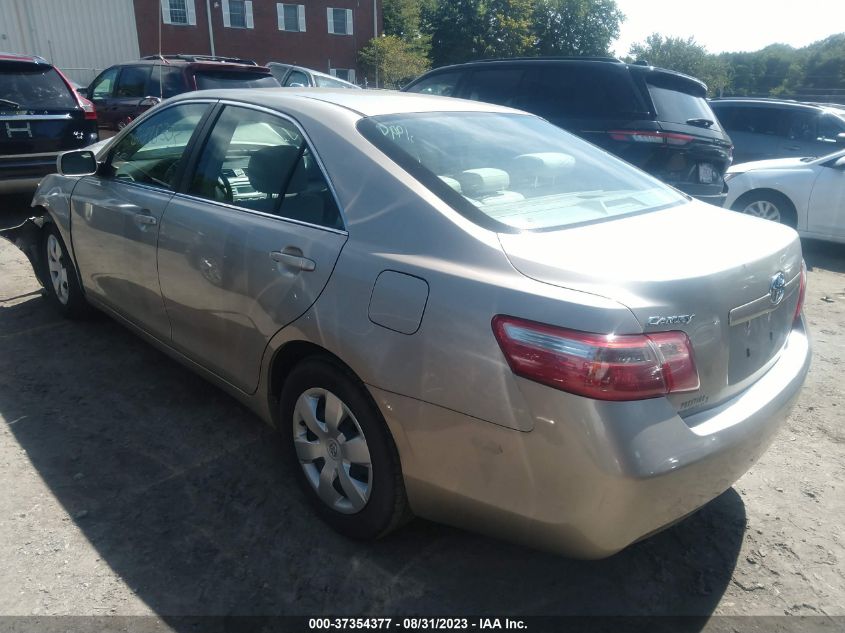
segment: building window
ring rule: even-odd
[[[302,32],[306,32],[305,17],[305,5],[289,4],[277,3],[278,25],[278,29],[283,31]]]
[[[334,68],[330,70],[330,74],[333,76],[351,83],[355,83],[355,69],[348,69]]]
[[[175,25],[196,25],[196,17],[194,0],[161,0],[163,24]]]
[[[327,9],[328,32],[332,34],[349,35],[353,35],[352,13],[351,9],[330,8]]]
[[[250,0],[222,0],[222,7],[224,26],[230,28],[245,28],[250,29],[254,28],[253,15],[253,2]]]

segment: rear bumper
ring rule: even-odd
[[[533,409],[535,424],[533,432],[515,431],[413,399],[371,388],[397,442],[411,507],[423,517],[582,558],[603,558],[691,513],[730,487],[763,454],[797,398],[810,364],[810,344],[803,330],[794,330],[778,361],[760,380],[730,401],[685,419],[678,416],[664,398],[629,403],[591,401],[519,379],[520,388]]]
[[[34,192],[41,179],[48,174],[56,172],[56,161],[59,153],[50,153],[15,155],[0,155],[0,193]]]

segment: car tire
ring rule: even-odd
[[[406,522],[411,516],[406,495],[399,456],[384,419],[361,381],[348,369],[329,357],[313,356],[301,361],[286,379],[280,398],[282,439],[293,475],[300,483],[319,516],[342,535],[357,539],[375,539],[384,536]]]
[[[48,301],[63,317],[74,319],[80,319],[89,317],[93,311],[85,298],[79,283],[77,274],[62,238],[55,226],[48,223],[43,230],[40,251],[43,276],[42,282],[46,290]]]
[[[775,191],[751,191],[740,197],[731,208],[735,211],[784,224],[793,228],[797,228],[797,217],[795,207],[787,197]]]

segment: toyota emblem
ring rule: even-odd
[[[779,272],[772,277],[770,284],[770,300],[773,305],[779,305],[782,301],[784,297],[786,284],[785,276],[783,272]]]

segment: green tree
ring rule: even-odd
[[[378,87],[398,88],[406,81],[428,70],[429,66],[428,58],[412,45],[395,35],[387,35],[377,38],[371,39],[368,43],[359,53],[359,61],[369,79],[379,76]]]
[[[532,18],[534,0],[487,0],[482,7],[482,18],[484,29],[480,35],[481,53],[482,57],[508,57],[521,56],[531,53],[534,41]]]
[[[696,43],[693,37],[686,38],[665,37],[655,32],[646,38],[645,42],[632,44],[628,55],[635,60],[646,61],[650,64],[683,73],[700,79],[707,85],[712,94],[718,94],[728,85],[729,75],[729,66],[717,56],[709,55],[705,47]]]
[[[482,10],[482,0],[439,0],[432,6],[422,8],[422,29],[431,39],[430,61],[436,67],[448,64],[464,62],[482,57],[485,50],[483,41],[485,28]]]
[[[583,55],[600,56],[609,54],[610,44],[619,37],[620,25],[625,18],[614,0],[539,0],[534,3],[534,29],[536,40],[536,50],[538,55]]]

